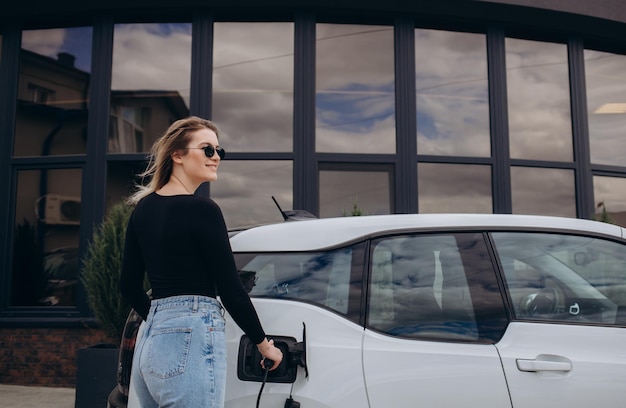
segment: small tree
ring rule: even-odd
[[[595,220],[607,223],[609,223],[613,224],[613,222],[609,215],[604,202],[603,201],[599,203],[598,203],[596,207],[596,210],[600,208],[602,208],[602,210],[600,214],[596,214],[595,219]]]
[[[120,294],[120,278],[123,253],[127,223],[133,208],[123,202],[119,202],[112,207],[105,219],[95,231],[82,267],[81,280],[86,290],[88,303],[98,322],[113,342],[117,343],[121,339],[125,322],[131,307],[122,298]]]
[[[352,208],[348,214],[344,209],[343,214],[343,216],[361,216],[365,215],[365,213],[363,209],[359,207],[358,202],[358,197],[355,196],[353,200]]]

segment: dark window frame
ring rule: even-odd
[[[0,63],[0,153],[0,180],[10,182],[9,191],[15,193],[14,171],[25,166],[83,165],[82,201],[85,210],[81,215],[80,247],[83,252],[93,232],[93,226],[105,215],[106,165],[115,161],[146,161],[143,154],[119,155],[106,153],[114,24],[124,22],[192,21],[192,50],[190,112],[210,119],[212,82],[211,70],[212,64],[212,29],[214,21],[295,21],[293,153],[233,153],[233,160],[290,160],[294,162],[293,181],[294,207],[318,213],[318,167],[328,162],[366,164],[381,162],[392,163],[395,167],[395,193],[393,213],[418,212],[416,163],[445,163],[485,164],[492,166],[493,213],[510,213],[512,208],[510,170],[512,165],[574,169],[575,176],[577,217],[594,218],[593,175],[599,175],[626,178],[626,167],[590,164],[583,51],[587,48],[626,54],[626,41],[606,35],[608,24],[620,33],[626,32],[625,24],[549,11],[524,9],[518,14],[510,14],[506,6],[474,5],[446,11],[445,6],[432,5],[427,11],[415,6],[407,6],[406,13],[368,10],[345,12],[329,10],[315,12],[309,9],[278,8],[266,13],[254,9],[199,7],[195,9],[175,9],[110,11],[102,15],[94,6],[65,17],[57,12],[50,16],[26,14],[1,21],[2,45]],[[394,25],[396,100],[396,154],[391,157],[371,155],[361,157],[349,154],[318,154],[314,153],[315,113],[315,26],[317,22]],[[25,29],[82,26],[93,26],[92,59],[92,79],[89,96],[90,104],[87,153],[82,157],[64,156],[49,158],[12,158],[21,32]],[[488,69],[490,125],[492,153],[490,158],[444,157],[421,156],[415,153],[415,116],[413,32],[415,28],[426,28],[486,33]],[[560,41],[568,45],[574,163],[561,163],[511,160],[508,150],[508,133],[504,61],[504,38],[510,36],[543,41]],[[6,292],[0,292],[0,324],[79,324],[90,316],[84,291],[79,291],[76,309],[70,312],[39,309],[28,313],[9,311]],[[11,210],[14,195],[1,195],[0,200],[0,249],[10,251],[13,220]],[[0,256],[0,283],[7,289],[10,278],[9,256]],[[554,15],[563,17],[560,26],[550,29]],[[533,12],[536,17],[532,26],[525,23]],[[482,13],[486,10],[492,11],[485,17]],[[586,18],[590,24],[580,24]]]

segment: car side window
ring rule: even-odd
[[[499,232],[492,235],[504,274],[506,284],[516,319],[602,324],[607,325],[626,325],[626,248],[623,244],[594,237],[560,234],[521,232]]]
[[[480,337],[470,288],[462,255],[463,249],[459,247],[456,235],[428,235],[400,236],[383,238],[372,242],[371,263],[371,272],[368,309],[368,327],[390,335],[420,339],[435,339],[465,341],[475,341]],[[477,240],[472,240],[474,246]],[[488,271],[492,276],[494,271]],[[481,241],[480,235],[476,234]]]
[[[264,297],[297,300],[313,303],[333,310],[341,314],[348,315],[351,311],[350,307],[351,295],[355,297],[351,277],[353,268],[357,268],[361,275],[362,263],[362,244],[358,246],[318,252],[294,253],[279,253],[235,254],[241,280],[252,297]],[[356,282],[354,286],[358,286],[361,282]],[[358,309],[358,305],[353,306]]]

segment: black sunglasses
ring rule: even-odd
[[[187,147],[184,149],[197,149],[204,150],[205,155],[207,158],[211,158],[217,151],[217,153],[220,158],[220,159],[224,159],[226,153],[224,149],[221,147],[215,147],[209,144],[209,145],[199,148]]]

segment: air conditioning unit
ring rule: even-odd
[[[79,225],[80,221],[80,211],[81,203],[79,197],[75,197],[52,194],[47,194],[37,198],[35,205],[35,211],[39,220],[45,224],[54,225]]]

